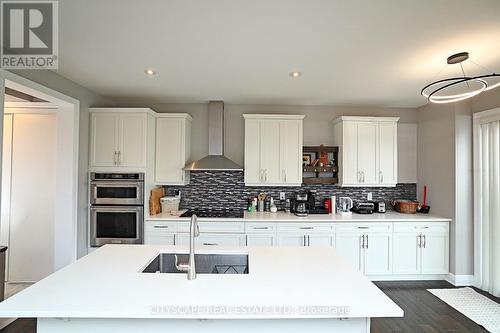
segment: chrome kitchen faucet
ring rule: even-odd
[[[191,217],[190,226],[190,244],[189,259],[188,263],[178,263],[178,258],[175,254],[175,265],[178,271],[187,272],[187,276],[188,280],[192,280],[196,279],[196,274],[195,255],[194,250],[195,242],[194,238],[200,235],[198,224],[197,217],[194,213]]]

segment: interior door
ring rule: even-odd
[[[345,121],[343,125],[343,139],[341,148],[343,151],[342,176],[342,180],[343,184],[356,184],[360,183],[359,179],[358,168],[358,158],[357,154],[358,146],[358,137],[357,132],[358,130],[357,123]]]
[[[389,233],[367,233],[365,236],[365,256],[364,263],[365,267],[364,270],[366,275],[387,275],[392,273],[392,250],[391,246],[392,242],[392,235]]]
[[[257,184],[261,183],[261,164],[260,158],[261,154],[260,150],[261,144],[261,126],[260,128],[261,121],[256,119],[246,119],[245,122],[245,149],[244,153],[245,157],[244,173],[245,183]]]
[[[147,120],[147,116],[143,114],[132,114],[121,114],[119,118],[119,131],[120,135],[119,144],[120,142],[119,151],[119,166],[130,167],[145,167],[146,161],[146,142]]]
[[[13,121],[12,140],[12,162],[11,185],[10,214],[10,234],[8,254],[9,258],[8,281],[13,282],[36,282],[54,272],[54,232],[56,175],[57,123],[55,114],[16,114]]]
[[[289,184],[302,184],[302,136],[301,121],[293,120],[285,120],[280,122],[280,156],[281,178],[281,182]]]
[[[359,122],[357,134],[358,142],[357,161],[358,159],[358,169],[362,174],[361,179],[362,179],[361,183],[370,185],[371,184],[378,184],[378,174],[376,165],[377,151],[377,123],[371,122]]]
[[[281,183],[280,154],[280,121],[276,120],[270,120],[266,119],[261,122],[261,140],[260,144],[261,158],[261,167],[263,171],[264,183],[275,184]]]
[[[393,239],[393,274],[420,274],[420,258],[419,237],[419,233],[410,232],[408,233],[395,233]]]
[[[360,271],[364,270],[363,269],[362,264],[362,236],[360,233],[352,232],[338,232],[336,235],[335,246],[337,251],[342,258],[349,264],[354,268]]]
[[[99,167],[116,166],[117,157],[116,153],[118,150],[118,142],[119,138],[118,133],[118,121],[119,117],[117,114],[109,113],[92,113],[91,120],[92,133],[91,142],[91,151],[92,153],[90,162],[92,166]]]
[[[423,235],[422,244],[422,274],[448,274],[449,270],[448,248],[449,249],[448,233],[428,233]]]
[[[397,123],[392,122],[388,123],[381,122],[378,127],[379,153],[379,157],[378,161],[379,165],[379,172],[378,179],[380,184],[388,185],[397,183]]]

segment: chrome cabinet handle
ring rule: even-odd
[[[359,226],[356,228],[361,229],[369,229],[369,227],[365,226]]]
[[[361,183],[362,182],[361,177],[361,171],[358,171],[358,183]]]
[[[269,229],[269,227],[253,227],[254,230],[265,230]]]
[[[384,182],[383,172],[381,171],[379,171],[379,182],[382,183]]]
[[[421,235],[420,233],[417,237],[417,247],[420,248],[421,248],[422,243],[421,240]]]
[[[177,242],[176,235],[175,233],[173,236],[173,245],[176,245]]]
[[[306,230],[310,230],[315,228],[313,227],[299,227],[299,229]]]
[[[423,248],[426,248],[426,235],[423,235]]]
[[[366,237],[366,247],[364,248],[368,249],[369,247],[369,235],[365,235]]]
[[[118,164],[117,160],[117,156],[118,152],[116,151],[114,151],[114,165],[117,165]]]
[[[266,183],[267,181],[267,169],[264,169],[264,179]]]
[[[121,165],[121,151],[118,151],[118,165]]]
[[[365,173],[366,172],[362,171],[362,182],[365,183]]]
[[[306,246],[306,235],[304,235],[303,238],[303,246]]]
[[[154,226],[153,227],[153,228],[160,229],[167,229],[170,227],[168,226],[156,225]]]
[[[211,243],[206,242],[202,243],[202,245],[211,246],[216,246],[219,244],[217,243]]]
[[[363,248],[364,250],[365,246],[365,235],[362,235],[362,239],[361,248]]]
[[[248,235],[245,235],[245,245],[248,246]]]
[[[285,182],[287,182],[286,171],[284,168],[282,171],[282,176],[283,182],[287,183]]]
[[[308,242],[308,246],[310,246],[310,237],[308,234],[307,238]]]

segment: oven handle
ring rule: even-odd
[[[143,186],[144,183],[142,182],[96,182],[91,182],[91,186],[92,185],[96,187],[134,187]]]
[[[144,210],[142,206],[136,206],[138,207],[132,206],[91,206],[90,209],[93,212],[105,211],[118,212],[137,212],[139,213]]]

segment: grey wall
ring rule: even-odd
[[[225,104],[225,155],[237,163],[243,164],[244,154],[244,120],[242,115],[246,113],[267,113],[300,114],[305,115],[303,132],[304,132],[304,145],[333,145],[333,129],[332,120],[339,116],[345,115],[360,116],[394,116],[401,117],[399,126],[398,139],[399,147],[398,151],[399,157],[398,183],[416,183],[416,160],[417,156],[416,149],[417,136],[416,124],[417,120],[416,109],[408,108],[380,108],[358,107],[308,106],[274,105],[251,105]],[[192,158],[196,160],[205,156],[208,151],[208,123],[207,104],[151,104],[147,105],[158,112],[187,112],[193,116],[192,127]],[[139,106],[137,105],[125,104],[124,106]]]
[[[80,100],[79,131],[79,164],[78,203],[78,224],[77,228],[78,255],[79,257],[87,253],[87,206],[88,178],[89,136],[89,120],[90,120],[88,108],[92,106],[103,106],[112,105],[112,101],[101,96],[51,71],[45,70],[20,70],[12,72],[21,76],[76,99]]]
[[[417,110],[418,129],[417,152],[418,156],[417,165],[417,181],[419,198],[424,184],[428,185],[430,190],[429,197],[432,212],[453,219],[450,231],[450,271],[457,275],[473,275],[474,260],[473,237],[474,230],[473,213],[473,146],[472,113],[500,107],[500,90],[496,89],[480,95],[469,101],[442,105],[427,105]]]

